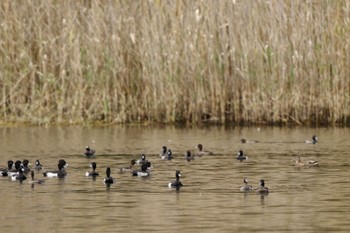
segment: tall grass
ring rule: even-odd
[[[350,122],[350,2],[346,0],[341,1],[323,0],[294,0],[276,1],[258,0],[202,1],[176,0],[110,1],[4,0],[0,2],[0,91],[0,119],[4,122],[22,121],[35,124],[60,123],[75,123],[101,121],[107,123],[150,122],[182,122],[251,123],[344,124]]]

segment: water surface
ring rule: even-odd
[[[307,232],[349,232],[350,190],[349,181],[350,131],[346,128],[288,128],[266,127],[236,128],[214,127],[195,129],[168,127],[85,127],[0,127],[0,167],[5,167],[8,160],[29,159],[32,164],[39,158],[46,169],[56,168],[58,159],[65,159],[69,165],[67,169],[68,175],[65,179],[45,178],[45,184],[32,186],[26,180],[22,183],[10,181],[7,177],[0,177],[0,205],[2,209],[0,228],[2,232],[117,232],[121,231],[132,232]],[[120,174],[117,169],[127,165],[132,158],[138,159],[141,153],[145,153],[154,166],[151,177],[145,178],[133,177],[129,174]],[[251,186],[257,187],[259,181],[262,177],[271,191],[268,195],[238,192],[244,177],[248,177]],[[194,150],[197,143],[202,143],[205,149],[212,151],[215,155],[199,157],[189,163],[183,159],[186,150]],[[312,168],[298,168],[293,166],[293,161],[298,154],[304,160],[311,159],[320,161],[320,167]],[[178,191],[168,188],[167,184],[173,180],[176,169],[181,170],[183,187]],[[107,165],[111,167],[113,177],[117,179],[117,183],[107,188],[102,182]],[[159,154],[163,144],[173,150],[175,158],[171,161],[160,160]],[[97,162],[97,170],[102,175],[94,180],[84,176],[92,161]],[[96,149],[97,153],[96,158],[84,158],[83,153],[86,144]],[[241,148],[248,156],[248,161],[239,162],[234,158]],[[315,145],[302,143],[316,133],[319,138],[319,143]],[[257,144],[244,144],[240,142],[241,137],[258,140]],[[43,178],[41,173],[37,173],[36,178]]]

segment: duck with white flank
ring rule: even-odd
[[[0,176],[8,176],[9,172],[12,168],[13,164],[13,161],[11,160],[10,159],[7,163],[8,167],[7,165],[7,168],[1,168],[0,171]]]
[[[169,148],[166,153],[166,155],[162,156],[161,159],[166,160],[172,160],[173,159],[172,152]]]
[[[236,159],[241,161],[249,159],[247,158],[249,157],[245,155],[242,150],[239,150],[238,154],[237,155]]]
[[[166,155],[167,157],[167,152],[168,150],[166,146],[163,146],[159,156],[160,158],[165,159]]]
[[[22,167],[22,162],[19,160],[18,160],[14,163],[14,167],[11,166],[12,168],[8,170],[8,176],[16,176],[19,172],[19,171]]]
[[[22,166],[24,174],[25,173],[29,173],[30,171],[29,164],[30,166],[29,161],[30,160],[24,159],[22,162]]]
[[[151,163],[149,162],[146,163],[141,165],[141,169],[136,171],[133,171],[132,175],[135,176],[143,177],[147,177],[150,176],[151,172],[150,171]]]
[[[86,172],[86,176],[91,177],[95,177],[100,175],[98,174],[100,173],[96,172],[96,168],[97,166],[96,162],[92,162],[90,166],[92,169],[92,171],[88,172]]]
[[[310,144],[316,144],[318,141],[318,137],[315,135],[313,135],[312,138],[312,140],[306,140],[305,143]]]
[[[175,177],[176,177],[175,181],[169,183],[168,186],[170,188],[174,188],[178,189],[183,186],[182,182],[180,181],[181,173],[178,169],[175,173]]]
[[[1,169],[0,172],[0,176],[4,176],[2,177],[8,176],[8,172],[7,169]]]
[[[58,164],[58,168],[57,170],[47,171],[43,172],[43,175],[46,177],[50,177],[50,178],[54,177],[63,178],[67,175],[67,171],[66,173],[65,168],[66,167],[68,166],[65,160],[59,160]]]
[[[172,153],[172,151],[165,146],[163,146],[160,154],[160,158],[164,160],[171,160],[173,158]]]
[[[23,182],[21,181],[26,180],[26,176],[24,174],[23,168],[21,168],[17,171],[19,172],[15,175],[11,176],[11,180],[14,181],[18,181]]]

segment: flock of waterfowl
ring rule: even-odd
[[[300,167],[310,167],[319,166],[319,161],[311,160],[305,161],[301,161],[301,160],[300,156],[297,156],[294,165]],[[312,140],[305,140],[305,143],[308,144],[316,144],[318,141],[318,137],[315,135],[313,135],[311,139]],[[244,154],[242,150],[240,150],[236,158],[241,161],[244,160],[248,159],[249,158],[245,155]],[[258,141],[254,140],[248,140],[244,138],[242,138],[241,141],[243,143],[258,143]]]
[[[43,167],[38,159],[33,167],[29,167],[29,161],[26,159],[22,161],[18,160],[14,162],[10,159],[7,164],[7,168],[0,168],[0,176],[8,177],[13,181],[19,181],[21,182],[27,179],[26,175],[30,173],[31,177],[29,183],[43,184],[45,180],[33,178],[36,170],[36,173],[41,172],[44,177],[53,178],[51,177],[65,178],[67,174],[65,169],[68,165],[66,161],[62,159],[58,161],[57,169],[53,170],[47,170],[43,171]],[[132,176],[147,177],[151,175],[152,166],[151,162],[146,159],[146,155],[142,153],[140,159],[132,159],[129,166],[119,168],[119,173],[131,173]],[[259,183],[259,187],[254,188],[248,184],[248,180],[245,176],[243,180],[244,185],[238,189],[242,192],[254,192],[262,194],[266,194],[270,191],[265,185],[265,180],[261,179]],[[197,144],[197,150],[193,153],[188,150],[185,154],[185,159],[188,161],[194,160],[198,156],[212,155],[213,152],[204,150],[202,144]],[[294,165],[300,167],[310,167],[319,166],[319,162],[313,160],[305,161],[301,161],[300,156],[297,156]],[[168,183],[168,187],[178,189],[183,186],[182,182],[180,181],[181,173],[178,169],[175,173],[175,181]],[[172,151],[165,146],[163,146],[159,155],[162,160],[169,160],[173,159]],[[106,185],[114,184],[116,181],[111,175],[111,167],[106,167],[106,175],[103,181]],[[99,173],[95,171],[97,166],[96,162],[92,162],[91,165],[92,171],[86,172],[86,176],[95,177],[99,176]],[[86,146],[84,154],[86,158],[94,158],[96,151],[88,146]],[[241,162],[249,158],[245,155],[241,149],[235,158]],[[312,140],[306,140],[305,143],[312,144],[316,144],[318,141],[317,135],[313,135]],[[241,143],[258,143],[259,141],[242,138]],[[138,164],[139,168],[135,168]]]
[[[311,160],[306,161],[302,162],[300,156],[297,156],[297,158],[295,161],[294,166],[301,167],[312,167],[319,166],[319,161]],[[260,179],[259,186],[256,190],[257,193],[269,193],[269,188],[265,187],[265,183],[264,179]],[[241,192],[250,192],[254,190],[252,186],[248,185],[248,179],[245,177],[243,180],[244,184],[240,189]],[[241,161],[248,159],[248,157],[244,154],[242,150],[240,150],[236,158]],[[307,144],[316,144],[318,141],[318,137],[315,135],[313,135],[311,140],[305,140],[306,145]],[[260,141],[254,140],[248,140],[242,137],[241,142],[244,143],[257,143]]]

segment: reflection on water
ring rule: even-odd
[[[35,175],[36,179],[45,179],[45,184],[29,184],[30,174],[23,183],[10,181],[7,177],[0,177],[0,203],[2,210],[0,228],[4,232],[100,232],[104,231],[151,232],[229,232],[238,231],[277,232],[290,231],[295,232],[348,231],[350,218],[348,213],[350,209],[349,163],[350,145],[348,141],[350,135],[349,129],[333,128],[329,129],[299,128],[224,128],[218,127],[198,129],[123,127],[94,128],[74,127],[52,127],[46,128],[23,127],[19,128],[0,128],[1,167],[6,167],[7,160],[28,159],[33,164],[39,158],[45,169],[56,169],[58,159],[65,159],[69,165],[67,169],[68,176],[64,179],[50,178],[43,178],[40,172]],[[129,173],[119,173],[119,168],[128,166],[131,159],[138,159],[144,152],[154,168],[150,177],[134,177]],[[264,179],[270,194],[243,193],[239,190],[243,183],[243,177],[247,177],[251,186],[258,187],[260,179]],[[194,149],[200,142],[206,149],[213,151],[214,155],[198,157],[190,161],[185,160],[185,151]],[[306,160],[311,159],[320,160],[320,167],[305,168],[292,166],[297,155]],[[175,170],[181,170],[181,182],[185,185],[178,190],[168,188],[168,183],[174,181]],[[174,158],[170,160],[160,160],[159,153],[164,145],[172,150]],[[101,174],[95,179],[84,176],[93,160],[97,163],[96,171]],[[107,165],[111,168],[111,174],[117,182],[107,187],[103,182]],[[96,149],[96,158],[85,158],[83,154],[86,144]],[[302,143],[316,133],[319,138],[319,143],[315,145]],[[239,150],[243,150],[249,159],[241,162],[235,159]],[[241,137],[260,142],[241,144]]]

